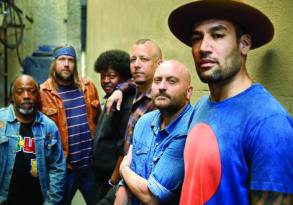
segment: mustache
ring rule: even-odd
[[[113,87],[113,84],[111,83],[107,83],[102,85],[105,87]]]
[[[20,104],[20,105],[29,104],[33,104],[33,101],[31,100],[25,100],[21,103]]]
[[[159,93],[154,96],[157,97],[162,97],[171,98],[167,93],[163,92],[159,92]]]

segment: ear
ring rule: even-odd
[[[186,97],[189,102],[192,96],[193,90],[193,88],[190,84],[189,86],[186,93]]]
[[[249,34],[245,34],[240,37],[239,46],[240,51],[242,55],[246,56],[251,48],[252,43],[251,40],[251,36]]]
[[[159,66],[163,61],[163,59],[158,59],[157,65]]]

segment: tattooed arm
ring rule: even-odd
[[[253,191],[251,194],[251,204],[254,205],[292,205],[293,203],[293,195],[291,194],[281,193],[275,192],[257,191]]]

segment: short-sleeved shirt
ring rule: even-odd
[[[293,193],[293,123],[292,119],[287,112],[277,101],[274,97],[259,84],[254,84],[241,93],[235,96],[220,102],[211,102],[208,96],[203,97],[196,105],[193,120],[187,139],[184,153],[185,167],[185,174],[180,203],[181,205],[214,204],[250,204],[249,198],[250,190],[261,191],[268,191],[288,193]]]
[[[179,200],[180,192],[183,180],[184,171],[183,154],[184,147],[192,113],[193,113],[193,108],[189,103],[180,114],[168,126],[161,130],[160,131],[161,117],[160,112],[157,110],[150,112],[142,116],[135,126],[134,132],[132,156],[132,162],[131,167],[133,171],[148,181],[148,187],[154,196],[159,199],[161,203],[170,204],[178,204]],[[133,198],[132,205],[141,204],[137,198]]]

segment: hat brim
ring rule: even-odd
[[[262,12],[255,8],[246,4],[240,2],[228,0],[202,0],[189,3],[179,7],[173,11],[169,14],[168,24],[171,31],[178,39],[188,46],[192,46],[191,38],[192,36],[192,28],[195,23],[208,19],[221,19],[230,21],[242,27],[247,33],[251,35],[252,41],[252,45],[251,49],[257,48],[271,41],[274,35],[274,29],[273,25],[267,16],[265,16]]]

